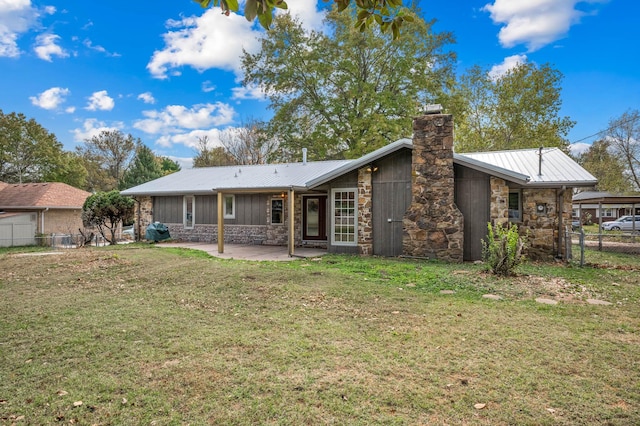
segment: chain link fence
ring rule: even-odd
[[[634,255],[640,255],[640,232],[607,231],[596,233],[586,233],[582,228],[575,230],[568,228],[565,233],[565,240],[568,246],[567,251],[570,260],[579,261],[581,266],[589,262],[589,253],[604,252],[620,253]]]
[[[108,245],[107,241],[99,234],[86,237],[81,234],[56,234],[40,235],[42,234],[31,237],[20,237],[4,238],[0,239],[0,247],[26,247],[30,246],[47,247],[54,249],[67,249],[78,248],[86,245],[95,246],[104,246]]]

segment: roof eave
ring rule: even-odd
[[[484,173],[510,181],[524,185],[528,185],[531,181],[529,176],[496,166],[477,160],[467,157],[463,154],[458,154],[454,153],[454,163],[456,163]]]

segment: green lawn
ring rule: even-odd
[[[0,424],[272,424],[468,424],[503,425],[580,424],[639,425],[640,421],[640,257],[617,255],[585,268],[555,264],[527,264],[516,278],[497,278],[483,273],[481,265],[450,265],[433,262],[339,256],[279,263],[216,260],[200,252],[132,244],[114,248],[88,248],[47,255],[18,256],[15,251],[0,251]],[[558,300],[557,306],[536,303],[538,296]],[[587,298],[611,301],[609,306],[586,304]],[[483,298],[488,293],[502,296],[502,301]]]

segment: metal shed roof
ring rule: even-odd
[[[540,187],[565,185],[570,186],[592,186],[597,183],[597,179],[558,148],[542,148],[542,161],[540,162],[540,149],[528,149],[501,151],[456,154],[455,161],[474,168],[484,168],[484,171],[490,174],[503,175],[508,180],[513,180],[524,185]]]

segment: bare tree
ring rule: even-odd
[[[137,146],[142,144],[141,139],[136,139],[131,135],[125,135],[118,130],[106,130],[89,139],[85,140],[85,145],[81,147],[77,147],[78,152],[88,164],[92,164],[97,167],[101,175],[98,179],[97,188],[92,189],[108,190],[117,188],[117,187],[135,154]]]
[[[640,190],[640,111],[636,110],[629,110],[617,118],[610,121],[607,134],[607,138],[610,142],[614,152],[624,163],[626,170],[634,184],[636,190]]]
[[[195,150],[196,154],[193,159],[193,168],[233,165],[236,163],[233,156],[228,153],[224,147],[220,146],[216,147],[212,147],[208,136],[198,137],[198,144]]]
[[[250,119],[237,128],[228,129],[221,134],[220,139],[228,154],[232,156],[237,164],[249,165],[250,164],[265,164],[271,161],[278,147],[276,139],[268,137],[265,131],[265,123],[252,119]]]

